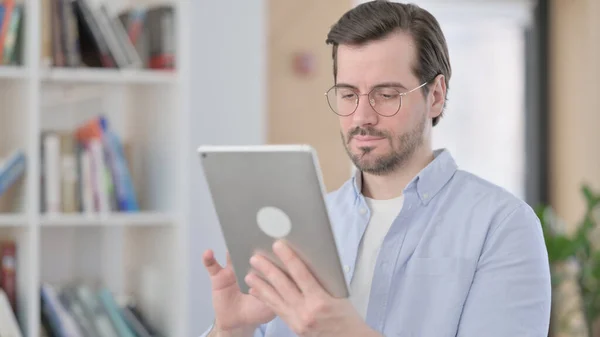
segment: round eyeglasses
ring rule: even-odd
[[[348,116],[353,114],[358,107],[360,96],[368,96],[369,103],[376,113],[385,117],[391,117],[398,113],[402,104],[402,97],[425,86],[429,82],[425,82],[419,86],[406,92],[401,92],[393,86],[380,86],[374,87],[368,94],[359,94],[356,89],[345,86],[334,86],[328,90],[325,94],[328,104],[334,113],[340,116]]]

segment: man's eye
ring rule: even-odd
[[[342,99],[348,100],[351,99],[355,99],[356,94],[354,92],[346,90],[344,90],[338,92],[338,96]]]
[[[391,99],[395,99],[398,95],[398,93],[392,90],[389,90],[385,91],[385,90],[376,93],[376,96],[381,99],[387,99],[385,100]]]

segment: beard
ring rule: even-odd
[[[364,128],[358,127],[350,130],[346,138],[341,133],[344,146],[348,155],[356,167],[362,172],[377,175],[385,175],[390,173],[405,165],[413,156],[416,151],[422,144],[425,125],[427,118],[423,118],[415,128],[405,133],[395,137],[389,133],[369,126]],[[358,148],[359,153],[353,153],[350,147],[350,142],[355,135],[381,137],[387,139],[390,145],[390,151],[375,158],[368,158],[368,156],[375,148],[367,146]]]

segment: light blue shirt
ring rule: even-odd
[[[382,243],[375,267],[366,318],[366,324],[387,337],[543,337],[548,336],[551,304],[551,284],[548,258],[539,219],[528,205],[505,190],[472,174],[458,169],[448,150],[437,150],[433,161],[418,174],[404,189],[404,206],[390,228]],[[361,175],[357,174],[337,190],[327,195],[327,203],[348,284],[352,278],[361,238],[369,221],[370,211],[361,192]],[[276,318],[255,332],[255,337],[290,337],[295,336],[281,319]]]

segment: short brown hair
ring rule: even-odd
[[[395,31],[399,30],[410,34],[416,43],[418,64],[413,65],[413,71],[422,83],[429,82],[441,73],[445,76],[446,88],[449,89],[449,82],[451,75],[451,69],[446,41],[437,19],[427,11],[413,4],[406,4],[391,2],[384,0],[375,0],[357,6],[344,14],[332,27],[327,36],[326,43],[332,45],[333,69],[334,80],[337,80],[337,49],[340,44],[359,45],[382,38]],[[441,115],[432,119],[434,127],[439,121]],[[426,95],[430,89],[426,85],[423,89]]]

